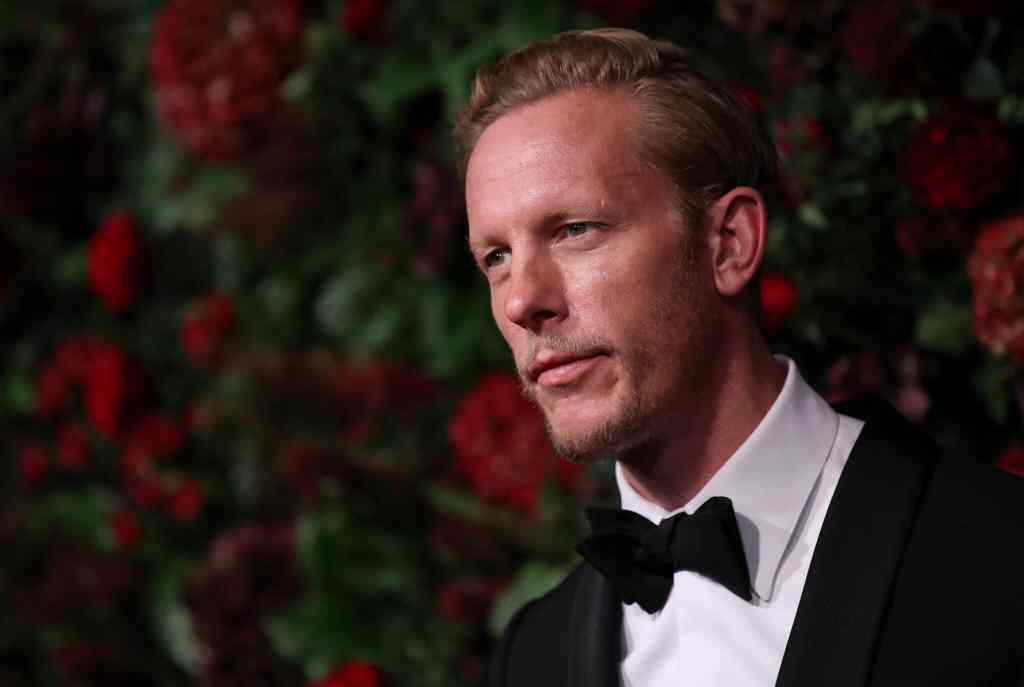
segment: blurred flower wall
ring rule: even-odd
[[[477,684],[498,630],[520,603],[552,586],[573,565],[581,502],[609,494],[610,465],[581,469],[555,460],[536,411],[523,400],[465,245],[464,208],[447,132],[477,64],[560,30],[617,23],[683,43],[704,71],[733,85],[761,115],[785,159],[784,182],[773,200],[770,246],[761,285],[765,327],[777,351],[795,356],[820,391],[832,400],[879,393],[949,449],[1024,475],[1024,199],[1019,164],[1024,136],[1024,20],[1017,0],[816,0],[425,2],[406,0],[101,0],[27,3],[0,2],[0,451],[0,543],[0,683],[7,685],[175,685],[452,686]]]

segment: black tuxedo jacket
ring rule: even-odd
[[[867,421],[841,476],[821,530],[776,684],[780,687],[844,687],[1024,685],[1024,481],[971,460],[937,459],[937,448],[887,406],[863,404],[838,408],[840,412]],[[523,607],[512,619],[491,661],[489,687],[620,687],[622,606],[609,582],[584,561],[554,590]]]

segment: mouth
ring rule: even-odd
[[[561,387],[570,385],[582,377],[607,354],[602,351],[595,351],[582,354],[550,354],[540,353],[528,368],[528,376],[531,381],[543,387]]]

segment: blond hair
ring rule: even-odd
[[[622,92],[631,96],[639,107],[640,125],[635,134],[638,155],[643,161],[656,165],[674,183],[680,212],[691,221],[700,221],[710,203],[733,188],[744,185],[763,190],[773,186],[779,170],[776,150],[746,102],[693,68],[684,49],[666,41],[653,40],[641,33],[626,29],[608,28],[560,33],[548,41],[536,42],[478,70],[468,102],[456,118],[454,132],[460,172],[464,175],[470,155],[484,130],[505,113],[564,91],[586,88]]]

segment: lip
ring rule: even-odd
[[[601,351],[588,354],[580,355],[540,355],[529,368],[529,374],[533,381],[542,386],[565,386],[571,384],[587,372],[605,355]]]

